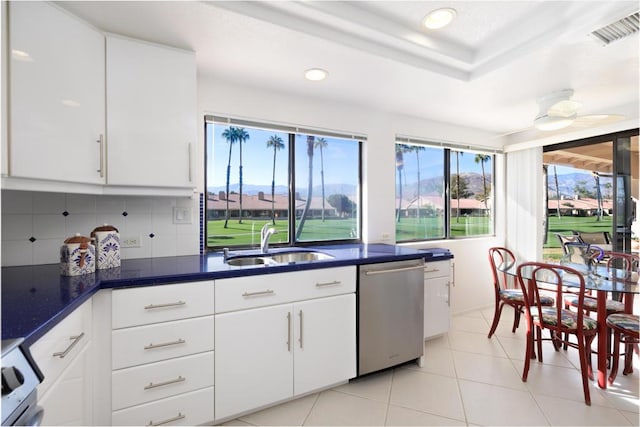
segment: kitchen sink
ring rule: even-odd
[[[290,252],[278,252],[266,254],[252,255],[241,255],[230,257],[224,262],[231,266],[245,266],[268,265],[286,264],[300,262],[307,262],[334,259],[334,257],[325,253],[310,251],[292,251]]]
[[[259,265],[270,264],[270,259],[262,256],[242,256],[238,257],[232,258],[226,260],[226,264],[233,266],[246,266]]]
[[[333,259],[335,257],[319,252],[286,252],[284,253],[277,253],[270,255],[272,260],[277,263],[293,263],[298,262],[313,261]]]

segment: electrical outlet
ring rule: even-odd
[[[384,231],[381,235],[381,239],[384,243],[384,241],[389,241],[390,239],[390,234],[385,232]]]
[[[131,236],[121,239],[121,247],[124,248],[132,248],[141,247],[141,240],[140,236],[136,236],[132,237]]]

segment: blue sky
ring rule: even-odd
[[[273,148],[267,148],[267,140],[274,135],[278,135],[283,141],[285,147],[277,152],[275,182],[276,186],[288,184],[288,134],[284,133],[250,128],[245,128],[250,134],[249,140],[243,144],[243,184],[270,185],[272,180],[273,166]],[[357,183],[358,177],[358,157],[357,142],[326,138],[328,146],[323,151],[325,184]],[[214,134],[207,137],[208,142],[214,137],[214,150],[207,146],[208,163],[215,166],[208,171],[207,187],[220,186],[226,184],[226,174],[229,151],[229,146],[222,134],[227,126],[216,125]],[[297,135],[296,142],[300,148],[296,152],[296,163],[301,174],[295,178],[298,183],[306,183],[308,159],[306,151],[306,135]],[[239,143],[233,145],[231,164],[231,177],[230,181],[233,185],[239,181]],[[320,184],[320,152],[318,148],[314,152],[314,185]],[[209,125],[208,130],[213,129]]]

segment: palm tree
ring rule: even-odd
[[[269,138],[267,142],[267,148],[273,148],[273,168],[271,188],[272,215],[272,222],[275,226],[275,181],[276,159],[276,155],[278,150],[284,148],[283,138],[275,134]]]
[[[323,155],[323,149],[327,147],[328,143],[324,137],[320,137],[315,141],[314,148],[320,148],[321,170],[321,177],[322,199],[322,210],[321,217],[323,223],[325,220],[325,189],[324,178]]]
[[[236,137],[239,144],[239,219],[238,223],[242,223],[242,217],[243,187],[243,164],[242,147],[243,143],[249,139],[250,137],[249,133],[243,128],[236,128]]]
[[[560,206],[560,199],[559,188],[557,170],[556,165],[554,165],[554,177],[556,190],[557,210],[557,217],[559,218],[561,217]]]
[[[404,153],[406,146],[403,144],[396,144],[396,167],[398,174],[398,207],[396,220],[399,224],[401,216],[401,208],[403,196],[402,191],[403,191],[402,180],[402,173],[404,165]]]
[[[230,173],[232,150],[233,144],[237,143],[237,128],[233,127],[229,127],[223,131],[222,136],[226,139],[229,144],[229,152],[227,169],[226,178],[226,210],[224,228],[228,228],[229,212],[229,193],[230,177]]]
[[[481,164],[483,184],[483,197],[484,201],[485,209],[488,210],[487,201],[487,197],[486,178],[485,174],[484,163],[489,161],[491,157],[488,155],[476,154],[474,161]]]
[[[602,219],[602,196],[600,186],[600,175],[597,171],[593,171],[592,174],[594,178],[595,182],[596,189],[597,205],[598,206],[597,211],[597,221],[601,221]]]
[[[459,156],[461,156],[464,154],[462,152],[456,151],[456,196],[457,205],[456,218],[456,222],[459,222],[460,206],[460,183],[459,162]]]
[[[410,151],[414,151],[416,155],[417,169],[417,222],[420,223],[420,215],[421,201],[420,196],[421,198],[420,177],[420,161],[419,152],[425,150],[424,146],[411,146]]]
[[[309,135],[307,137],[308,172],[308,181],[307,196],[305,204],[298,227],[295,234],[295,240],[298,240],[300,236],[304,226],[308,212],[310,208],[313,191],[312,187],[313,183],[313,161],[315,136]]]

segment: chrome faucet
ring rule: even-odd
[[[261,232],[261,253],[266,253],[268,252],[269,244],[269,239],[271,235],[277,233],[277,231],[275,228],[271,227],[269,223],[267,223],[262,227]]]

